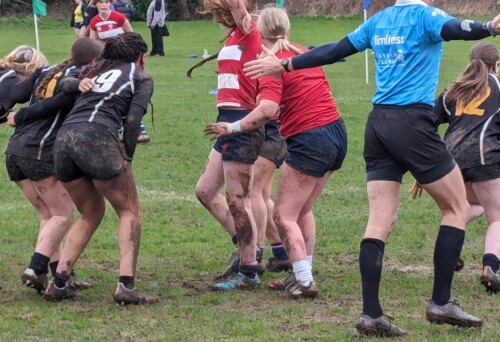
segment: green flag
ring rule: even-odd
[[[285,4],[285,0],[276,0],[276,6],[279,8],[283,8]]]
[[[46,5],[43,1],[39,0],[32,0],[33,10],[33,14],[41,16],[47,16]]]

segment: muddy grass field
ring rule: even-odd
[[[268,290],[265,285],[268,281],[285,274],[263,274],[263,287],[255,291],[242,293],[216,293],[209,290],[215,276],[223,270],[234,248],[225,232],[197,201],[193,189],[213,143],[202,133],[203,126],[216,119],[215,97],[208,92],[216,87],[215,63],[209,63],[193,73],[193,79],[188,79],[184,74],[198,59],[187,58],[192,54],[202,55],[203,48],[214,54],[220,47],[218,41],[224,34],[213,22],[169,23],[171,37],[165,38],[166,58],[149,58],[146,70],[155,78],[154,115],[148,114],[145,120],[151,139],[150,144],[138,146],[133,164],[143,211],[143,232],[136,284],[143,290],[160,298],[160,303],[152,306],[118,307],[111,298],[116,284],[118,264],[118,250],[115,231],[116,219],[110,207],[101,225],[76,267],[79,276],[92,282],[94,287],[83,292],[83,298],[75,302],[47,303],[32,290],[22,286],[19,277],[26,267],[33,252],[38,226],[36,214],[18,188],[9,181],[4,167],[0,165],[0,191],[2,198],[0,209],[0,279],[1,341],[51,340],[105,341],[349,341],[358,339],[354,327],[361,310],[361,289],[357,262],[359,245],[367,218],[364,164],[362,158],[363,131],[374,87],[371,71],[369,85],[365,84],[364,54],[352,56],[344,63],[326,67],[334,95],[346,123],[349,136],[349,151],[342,169],[334,174],[315,208],[318,231],[317,251],[314,257],[314,273],[321,292],[317,299],[292,301]],[[486,322],[481,330],[464,330],[446,326],[431,326],[425,319],[425,300],[430,298],[432,283],[432,254],[441,216],[427,195],[415,201],[410,198],[411,177],[406,177],[398,221],[386,248],[381,294],[383,309],[408,331],[407,341],[497,341],[500,330],[500,304],[498,296],[488,296],[479,282],[485,225],[484,217],[469,226],[463,253],[465,268],[455,276],[453,294],[469,312],[483,318]],[[359,24],[361,19],[293,19],[291,41],[308,46],[339,39]],[[74,34],[66,23],[42,20],[40,29],[41,49],[52,63],[59,63],[67,57]],[[0,56],[21,44],[35,45],[32,19],[0,20]],[[446,44],[439,89],[454,79],[467,63],[467,55],[472,43],[456,42]],[[0,143],[6,147],[11,129],[3,124],[0,128]],[[146,34],[145,23],[133,22],[134,30]],[[270,247],[266,244],[265,259],[271,256]],[[0,155],[0,164],[4,164],[4,156]]]

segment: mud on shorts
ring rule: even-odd
[[[6,166],[9,177],[11,181],[21,181],[27,179],[34,181],[39,181],[46,178],[50,177],[55,176],[54,163],[51,161],[46,161],[29,158],[24,157],[10,154],[6,154]]]
[[[264,139],[264,128],[262,127],[251,131],[234,133],[217,139],[213,147],[217,151],[221,153],[223,161],[233,161],[248,164],[254,164],[259,155]],[[250,110],[235,110],[219,109],[219,114],[217,118],[217,122],[226,122],[231,123],[240,120],[251,112]]]
[[[54,158],[56,174],[56,178],[64,182],[68,182],[85,176],[91,179],[100,180],[108,180],[120,174],[125,169],[127,157],[123,145],[119,139],[118,134],[101,124],[95,123],[82,122],[63,125],[59,130],[55,143],[55,154]]]
[[[428,184],[440,179],[451,171],[455,167],[455,163],[438,133],[438,126],[437,119],[430,106],[417,104],[406,106],[387,106],[375,105],[373,110],[370,114],[365,128],[364,157],[366,165],[367,181],[376,180],[382,180],[395,181],[401,183],[404,173],[410,171],[414,178],[421,184]]]
[[[265,139],[260,152],[259,156],[260,156],[271,161],[275,164],[277,168],[281,167],[287,155],[287,148],[285,140],[280,136],[278,124],[275,120],[271,120],[266,123],[265,127]]]
[[[493,164],[477,166],[469,168],[461,169],[462,175],[464,182],[475,182],[486,181],[495,179],[500,178],[500,163],[495,163]]]
[[[347,152],[347,134],[345,125],[342,119],[338,119],[332,123],[305,131],[290,137],[286,139],[288,154],[285,162],[292,168],[304,174],[318,178],[322,177],[328,172],[340,169]]]

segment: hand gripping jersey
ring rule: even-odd
[[[97,15],[91,19],[89,27],[96,32],[99,39],[104,40],[117,36],[125,32],[122,27],[126,20],[125,16],[118,12],[111,10],[106,18],[103,18],[99,15]]]
[[[21,122],[16,122],[16,126],[7,146],[5,153],[40,160],[49,161],[53,161],[53,151],[54,143],[57,132],[69,110],[68,108],[61,108],[54,112],[45,112],[42,116],[35,119],[28,119]],[[59,72],[52,78],[48,84],[44,94],[44,99],[50,98],[54,96],[58,93],[58,84],[63,77],[70,76],[78,76],[80,72],[80,68],[74,65],[70,65],[65,69]],[[47,73],[53,67],[48,67],[37,71],[28,79],[18,84],[18,87],[24,92],[28,92],[31,94],[30,105],[38,101],[33,93]]]
[[[225,45],[219,53],[218,58],[218,92],[217,107],[229,106],[230,107],[239,107],[251,110],[256,107],[257,86],[257,82],[245,76],[242,70],[245,63],[255,59],[258,54],[262,51],[261,46],[261,36],[254,22],[252,20],[249,34],[245,34],[237,27],[227,40]]]
[[[95,85],[91,91],[81,94],[63,124],[75,123],[92,122],[98,123],[107,127],[114,132],[118,133],[122,125],[122,119],[127,116],[131,104],[135,104],[141,106],[146,112],[154,87],[153,78],[134,63],[126,63],[124,62],[105,72],[93,78]]]
[[[418,0],[398,0],[395,5],[387,8],[375,14],[353,32],[348,35],[349,40],[359,52],[369,48],[373,49],[375,61],[377,90],[372,99],[373,104],[386,105],[406,105],[418,103],[433,105],[438,78],[439,67],[442,55],[443,38],[441,36],[441,29],[446,22],[454,18],[439,9],[427,5],[423,2]]]
[[[270,100],[279,104],[279,109],[278,118],[280,122],[280,133],[285,139],[289,137],[308,130],[328,124],[339,119],[340,114],[332,95],[325,73],[321,67],[297,70],[289,73],[282,73],[280,77],[266,76],[259,79],[260,100]],[[277,57],[280,59],[293,57],[295,54],[288,51],[277,52]],[[304,47],[296,46],[305,51]]]
[[[441,94],[436,103],[435,112],[441,122],[449,122],[449,126],[445,134],[444,140],[448,149],[458,164],[461,169],[469,168],[482,165],[500,163],[500,82],[496,75],[490,74],[488,82],[489,86],[485,96],[478,98],[467,104],[459,101],[452,106],[446,103],[446,93]]]

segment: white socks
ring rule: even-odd
[[[303,260],[296,261],[292,263],[293,271],[297,280],[298,281],[299,281],[302,286],[309,286],[313,279],[309,257],[307,259]],[[311,263],[312,261],[312,255],[311,257]]]

